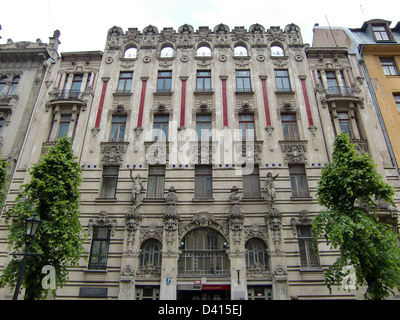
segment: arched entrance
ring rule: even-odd
[[[230,263],[226,252],[227,242],[221,233],[211,228],[201,227],[191,231],[184,236],[181,242],[180,249],[181,252],[178,263],[178,277],[183,280],[186,284],[178,285],[178,300],[220,300],[229,299],[230,295],[230,287],[229,283],[230,275]],[[224,283],[225,278],[229,281]]]

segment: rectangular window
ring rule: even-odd
[[[395,76],[399,75],[398,70],[396,66],[395,62],[393,58],[381,58],[380,61],[385,75],[388,76]]]
[[[101,198],[115,198],[116,196],[117,184],[119,171],[119,167],[115,166],[105,166],[103,169],[102,179],[102,183],[100,195]]]
[[[211,141],[212,137],[211,133],[212,127],[211,115],[209,114],[198,114],[196,117],[196,127],[197,137],[198,141]]]
[[[95,226],[93,229],[93,238],[91,248],[89,263],[89,269],[99,269],[103,270],[107,268],[108,253],[109,251],[110,235],[111,227],[103,227]]]
[[[289,171],[290,179],[292,194],[293,197],[308,197],[309,195],[307,180],[305,169],[304,165],[289,165]]]
[[[372,28],[374,36],[376,41],[386,41],[390,40],[390,37],[386,29],[385,25],[372,25]]]
[[[158,72],[157,87],[157,92],[162,93],[169,93],[171,92],[172,76],[172,71],[160,71]]]
[[[250,72],[249,70],[236,70],[236,80],[237,92],[250,92],[252,91],[251,87]]]
[[[326,71],[325,73],[327,82],[328,90],[330,94],[338,94],[340,93],[338,84],[335,71]]]
[[[319,268],[320,266],[317,255],[314,252],[312,245],[312,241],[313,239],[311,231],[311,226],[299,226],[297,232],[298,230],[298,239],[300,259],[301,264],[301,268]]]
[[[211,71],[197,71],[197,80],[196,91],[199,92],[211,92]]]
[[[153,131],[154,137],[154,141],[162,141],[164,142],[168,140],[168,133],[169,115],[154,115]]]
[[[281,114],[283,132],[284,136],[284,140],[299,140],[299,135],[297,122],[296,115],[294,114]]]
[[[276,83],[277,91],[280,92],[291,92],[291,88],[290,83],[288,70],[284,69],[279,69],[274,71]]]
[[[261,197],[260,184],[259,169],[257,165],[254,165],[254,168],[251,174],[242,176],[243,186],[243,197],[246,198],[259,198]]]
[[[337,115],[340,128],[340,132],[343,133],[348,134],[351,140],[353,138],[353,134],[351,125],[351,121],[348,112],[337,112]]]
[[[112,122],[110,136],[109,141],[112,142],[123,142],[124,140],[125,131],[126,125],[126,121],[127,117],[125,116],[113,116],[112,118]]]
[[[83,74],[74,74],[73,79],[70,95],[70,98],[79,98],[79,94],[80,95],[83,78]]]
[[[164,198],[164,193],[165,171],[165,167],[163,166],[151,166],[150,165],[149,170],[147,189],[147,198],[153,198],[155,199]]]
[[[132,83],[133,75],[133,71],[131,72],[120,72],[120,74],[118,84],[117,93],[131,93]]]
[[[393,94],[394,99],[397,106],[398,111],[400,114],[400,94]]]
[[[70,114],[62,114],[60,118],[58,134],[57,133],[57,138],[59,138],[67,136],[69,129],[72,115]]]
[[[206,165],[197,165],[195,168],[195,197],[198,198],[211,198],[212,196],[212,166]]]
[[[240,114],[239,117],[239,126],[241,134],[242,141],[254,141],[255,139],[255,132],[254,115],[252,114]]]

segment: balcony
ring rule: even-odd
[[[356,152],[357,150],[360,154],[364,154],[369,152],[368,147],[368,143],[367,139],[350,139],[350,142],[355,146]]]
[[[71,101],[83,101],[84,92],[71,90],[63,90],[61,91],[54,91],[51,93],[52,97],[51,101],[66,101],[64,100]]]
[[[327,87],[329,88],[325,90],[326,92],[326,97],[329,98],[334,96],[347,97],[353,97],[355,96],[355,92],[353,88],[348,87],[344,86],[330,86],[332,87]]]

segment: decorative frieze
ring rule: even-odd
[[[307,162],[307,141],[297,140],[299,141],[290,141],[283,140],[279,141],[283,155],[284,161],[288,164],[292,163],[303,164]]]
[[[101,164],[104,166],[119,166],[122,164],[123,160],[123,156],[125,153],[127,149],[129,142],[102,142],[100,143],[101,147]]]

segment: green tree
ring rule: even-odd
[[[78,188],[81,181],[81,170],[71,149],[71,139],[67,137],[58,140],[57,145],[49,149],[48,153],[44,155],[39,163],[33,165],[29,172],[31,176],[31,181],[21,187],[20,192],[14,204],[6,212],[6,221],[9,225],[8,243],[10,252],[22,252],[25,247],[25,219],[35,214],[43,221],[30,248],[30,252],[40,253],[40,255],[29,256],[21,286],[25,288],[25,299],[45,299],[50,289],[42,288],[42,279],[45,275],[41,273],[44,266],[49,265],[54,266],[56,273],[56,286],[62,286],[68,279],[67,267],[77,265],[79,258],[85,253],[82,244],[85,235],[79,220],[79,212],[80,194]],[[20,263],[18,259],[13,258],[5,268],[0,279],[0,286],[4,287],[7,284],[14,288],[18,277]],[[51,290],[54,296],[55,290]]]
[[[314,246],[316,251],[318,238],[324,237],[328,245],[335,249],[339,248],[340,256],[336,261],[325,273],[325,281],[330,291],[332,286],[340,284],[348,272],[343,271],[343,267],[351,265],[355,270],[357,290],[361,285],[367,284],[367,289],[364,295],[365,299],[383,299],[393,294],[393,289],[400,288],[400,249],[397,235],[391,231],[389,225],[379,222],[374,213],[378,211],[377,201],[382,201],[394,206],[393,197],[395,192],[393,188],[383,181],[382,177],[373,169],[376,167],[372,159],[366,154],[359,154],[349,140],[348,135],[340,134],[335,139],[332,159],[322,171],[322,176],[319,182],[317,196],[319,204],[326,207],[328,211],[323,211],[316,216],[313,222]]]

